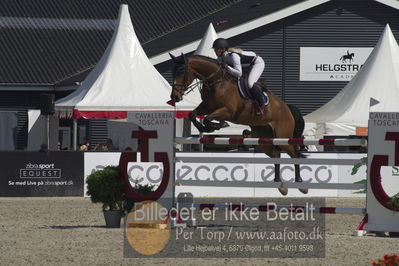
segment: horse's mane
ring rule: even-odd
[[[190,59],[191,58],[197,58],[204,59],[202,60],[218,65],[217,60],[214,59],[206,56],[200,55],[195,55],[185,56],[183,53],[181,56],[172,58],[173,60],[174,66],[172,72],[173,76],[175,76],[176,71],[177,71],[183,67],[184,67],[187,62],[186,60]]]
[[[200,58],[204,60],[215,64],[218,65],[218,61],[217,60],[210,57],[205,56],[201,55],[192,55],[188,57],[191,58]],[[222,68],[223,76],[226,80],[237,80],[237,78],[230,74],[227,70]]]
[[[200,58],[213,63],[217,64],[217,60],[206,56],[200,55],[192,55],[188,57],[191,58]]]
[[[174,67],[172,71],[173,78],[174,77],[175,77],[177,71],[182,69],[185,65],[186,64],[186,60],[192,58],[197,58],[213,64],[218,65],[218,61],[217,60],[210,57],[205,56],[201,55],[191,55],[186,57],[182,54],[181,56],[174,58],[173,59],[174,63]],[[225,69],[221,68],[222,77],[227,80],[237,80],[237,78],[232,75]]]

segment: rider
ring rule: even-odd
[[[218,57],[218,61],[221,61],[221,65],[226,68],[229,73],[235,77],[240,78],[243,74],[243,70],[248,70],[248,77],[246,81],[251,93],[256,99],[259,105],[260,109],[257,113],[259,115],[265,114],[266,112],[267,99],[260,88],[255,84],[258,80],[263,72],[265,67],[264,60],[251,51],[243,51],[239,49],[230,48],[229,44],[227,40],[223,38],[217,38],[213,43],[212,47]]]

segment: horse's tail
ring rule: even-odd
[[[290,104],[288,104],[288,106],[294,118],[295,124],[293,136],[293,138],[302,138],[303,130],[304,132],[305,122],[299,108],[294,105]]]
[[[299,108],[294,105],[290,104],[287,104],[294,118],[295,124],[293,135],[293,138],[302,138],[305,125],[305,122],[302,115],[300,110],[299,109]],[[300,147],[298,147],[298,153],[299,157],[307,157],[299,152],[300,148]]]

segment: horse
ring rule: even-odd
[[[197,79],[202,83],[201,96],[202,102],[189,115],[190,120],[200,132],[211,132],[229,126],[225,121],[248,126],[252,129],[252,137],[265,138],[301,138],[303,133],[304,123],[302,116],[297,108],[293,106],[289,107],[278,97],[267,89],[269,100],[266,114],[261,115],[257,114],[252,101],[241,97],[238,90],[237,79],[229,74],[217,61],[208,57],[197,55],[187,57],[183,54],[177,58],[170,54],[174,63],[172,91],[170,97],[172,101],[179,102],[192,86],[192,82]],[[268,145],[261,145],[259,149],[270,157],[276,158],[280,158],[280,151],[277,147]],[[300,153],[299,146],[289,145],[284,145],[279,148],[288,153],[291,158],[305,157]],[[281,182],[279,190],[282,195],[288,194],[288,189],[284,187],[280,175],[280,165],[275,163],[275,173],[274,182]],[[300,173],[300,167],[297,163],[295,166],[295,182],[303,182]],[[201,115],[205,117],[202,125],[196,118]],[[301,188],[300,191],[305,194],[308,192],[308,188]],[[261,87],[265,89],[263,84],[258,83]],[[219,121],[218,123],[212,121],[214,120]]]

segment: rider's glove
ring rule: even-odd
[[[229,68],[228,67],[228,64],[224,63],[226,62],[221,62],[221,67],[225,69]]]
[[[225,63],[221,57],[218,57],[217,60],[218,64],[223,68],[227,69],[228,65],[228,64]]]

